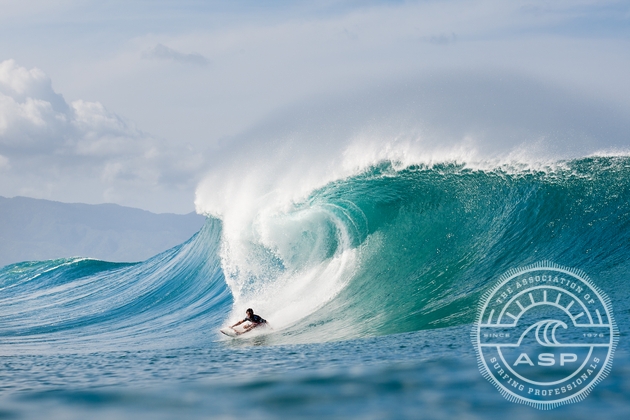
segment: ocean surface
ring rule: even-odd
[[[25,262],[0,268],[0,418],[94,419],[251,418],[466,418],[555,419],[630,418],[630,285],[630,157],[606,156],[564,161],[545,166],[517,165],[475,168],[460,164],[401,166],[386,162],[311,190],[303,200],[238,217],[209,217],[203,228],[187,242],[140,263],[116,263],[80,258]],[[476,353],[470,336],[480,300],[505,272],[544,260],[581,270],[610,298],[620,337],[610,373],[583,401],[546,411],[507,401],[478,370]],[[218,329],[243,317],[247,306],[268,320],[272,329],[257,330],[234,339],[220,335]]]

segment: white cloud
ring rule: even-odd
[[[200,54],[192,53],[185,54],[161,44],[157,44],[157,45],[143,54],[143,58],[150,59],[155,59],[179,62],[181,63],[201,66],[205,66],[209,62],[207,58]]]
[[[0,188],[0,194],[10,196],[24,194],[39,197],[50,197],[70,201],[87,201],[92,202],[113,201],[147,208],[155,202],[163,202],[161,210],[184,211],[192,207],[191,199],[197,172],[202,164],[201,157],[184,148],[169,148],[164,142],[138,129],[97,102],[78,100],[68,103],[52,89],[51,81],[42,70],[21,68],[13,59],[0,63],[0,168],[3,172]],[[166,205],[164,198],[171,196],[179,200],[187,194],[187,202],[172,201]]]
[[[8,169],[10,165],[9,162],[8,158],[7,158],[4,156],[0,155],[0,170]]]

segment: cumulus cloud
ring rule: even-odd
[[[206,66],[209,62],[207,58],[200,54],[193,53],[185,54],[168,47],[162,44],[157,44],[155,47],[143,53],[143,58],[148,59],[155,59],[173,61],[185,64],[190,64],[200,66]]]
[[[168,147],[165,142],[144,132],[114,113],[107,110],[101,103],[78,100],[67,103],[64,98],[53,90],[50,78],[42,70],[21,68],[14,60],[0,62],[0,168],[3,172],[0,182],[0,195],[29,195],[39,197],[54,197],[61,200],[97,202],[110,201],[142,207],[152,207],[153,202],[163,203],[165,196],[184,201],[180,205],[172,200],[170,206],[161,205],[163,210],[182,211],[189,208],[197,170],[201,164],[201,156],[186,148]]]

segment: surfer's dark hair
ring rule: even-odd
[[[254,313],[253,309],[249,308],[246,310],[246,313],[252,313],[252,314]]]

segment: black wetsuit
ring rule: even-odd
[[[264,324],[268,322],[267,321],[259,316],[254,314],[250,318],[249,316],[243,320],[243,322],[248,321],[256,325],[260,324]]]

